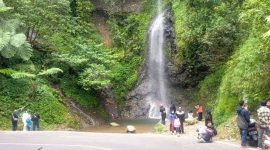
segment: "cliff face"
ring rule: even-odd
[[[165,13],[165,26],[164,30],[165,36],[165,41],[164,45],[166,53],[168,58],[165,67],[166,76],[168,77],[168,83],[167,89],[170,101],[171,100],[175,105],[187,107],[187,103],[190,96],[188,89],[178,88],[183,86],[183,80],[179,80],[178,76],[182,76],[181,68],[179,68],[171,62],[169,57],[174,57],[177,51],[176,47],[176,43],[174,27],[174,21],[170,5],[169,6]],[[153,92],[150,85],[149,77],[147,73],[147,66],[150,65],[146,63],[139,72],[139,79],[135,87],[126,97],[126,102],[123,110],[121,114],[122,118],[147,118],[149,113],[150,106],[147,102],[147,97]]]
[[[99,10],[109,11],[115,13],[119,12],[128,13],[128,12],[137,13],[141,12],[143,9],[143,0],[131,0],[125,1],[109,2],[105,0],[91,0],[91,1],[95,6],[96,9]]]
[[[191,96],[190,89],[185,89],[181,87],[186,87],[193,82],[185,72],[184,65],[179,67],[173,63],[173,59],[177,53],[176,40],[175,30],[174,26],[175,22],[174,16],[172,13],[172,6],[169,4],[167,7],[165,14],[165,24],[164,31],[165,41],[164,45],[167,58],[166,64],[165,65],[166,75],[168,78],[168,91],[169,99],[175,104],[188,107],[187,103]],[[125,97],[124,105],[120,108],[121,111],[116,107],[116,100],[115,95],[110,91],[113,89],[106,89],[105,92],[103,91],[100,98],[104,106],[106,111],[112,119],[113,117],[132,118],[144,118],[148,117],[150,106],[147,102],[146,98],[152,92],[149,81],[149,78],[147,74],[147,66],[149,65],[146,60],[146,64],[142,64],[138,71],[138,80],[135,86]],[[109,24],[106,24],[110,17],[110,15],[120,15],[139,13],[143,11],[144,6],[144,2],[140,0],[121,1],[114,3],[109,3],[104,0],[91,0],[95,7],[95,11],[92,15],[96,16],[94,21],[102,19],[99,23],[96,23],[96,27],[99,31],[108,47],[113,47],[114,45],[107,39],[114,38],[114,35],[108,35],[111,33],[107,32],[104,32],[104,28],[108,32],[110,28]],[[150,24],[152,20],[145,20]],[[120,116],[116,115],[116,112],[120,112]],[[109,104],[107,100],[108,100],[109,98]]]
[[[144,0],[136,0],[122,1],[112,2],[104,0],[91,0],[91,1],[95,8],[94,9],[92,15],[92,21],[95,25],[97,31],[98,31],[102,38],[105,45],[109,48],[116,48],[114,44],[114,39],[113,39],[115,35],[112,35],[112,31],[109,29],[113,28],[108,24],[110,17],[114,18],[116,16],[120,15],[124,16],[130,14],[135,14],[140,13],[143,9]],[[105,112],[107,113],[109,121],[110,120],[119,118],[119,111],[116,100],[112,87],[104,89],[103,89],[99,95],[99,99],[104,108]],[[137,105],[132,105],[132,107],[134,106],[135,107]]]

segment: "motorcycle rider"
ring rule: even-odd
[[[202,139],[207,142],[210,142],[212,139],[214,135],[214,128],[211,122],[208,122],[206,126],[204,126],[200,127],[197,131],[198,131],[198,139]]]

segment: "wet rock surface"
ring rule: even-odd
[[[125,13],[130,13],[128,12],[138,13],[142,11],[143,9],[143,0],[137,0],[119,1],[112,1],[112,2],[104,0],[91,0],[91,1],[94,5],[96,9],[97,10],[101,10],[108,11],[114,13],[120,13],[118,12]]]
[[[148,65],[149,65],[147,60],[145,65],[142,69],[139,74],[139,79],[135,87],[126,97],[126,102],[124,108],[121,113],[121,118],[147,118],[149,114],[150,105],[146,99],[152,94],[156,94],[154,89],[150,85],[149,76],[147,72]],[[185,85],[189,84],[188,75],[184,74],[183,69],[175,65],[168,60],[165,64],[165,75],[167,78],[165,82],[167,85],[166,89],[169,97],[169,100],[173,103],[178,106],[182,106],[188,110],[188,99],[190,99],[190,89],[186,89],[181,87],[188,87]],[[176,54],[176,44],[174,24],[174,20],[171,11],[171,7],[170,4],[167,10],[166,10],[164,15],[165,19],[164,33],[165,35],[165,46],[169,49],[167,49],[172,55]],[[158,101],[156,105],[160,105]]]
[[[108,119],[111,120],[115,119],[119,117],[118,114],[118,108],[114,97],[112,92],[111,88],[105,88],[107,89],[103,89],[100,95],[100,100],[103,106],[104,109],[105,107],[105,111],[108,115]]]

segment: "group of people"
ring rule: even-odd
[[[21,116],[23,125],[23,131],[38,131],[39,129],[39,125],[40,117],[37,113],[33,113],[32,116],[26,111],[24,112],[23,112]],[[11,118],[12,126],[12,130],[15,131],[19,128],[18,127],[19,115],[17,110],[15,110],[12,114]]]
[[[211,142],[212,138],[216,135],[217,135],[217,130],[215,129],[212,117],[212,114],[210,110],[207,110],[205,116],[204,121],[205,119],[205,125],[201,126],[197,129],[198,135],[198,139],[202,139],[207,142]],[[197,118],[198,121],[202,121],[203,117],[203,106],[201,104],[197,104],[193,107],[195,107],[196,111],[198,117]]]
[[[172,134],[177,133],[175,134],[180,135],[180,133],[184,133],[184,124],[185,120],[189,122],[191,122],[195,123],[195,118],[193,118],[193,112],[191,111],[189,111],[187,119],[185,119],[185,113],[182,108],[183,107],[178,107],[178,109],[175,108],[177,107],[173,104],[172,104],[169,111],[169,115],[170,127],[170,131]],[[213,125],[213,123],[211,111],[206,111],[205,122],[205,126],[200,127],[197,131],[198,131],[199,135],[199,138],[206,139],[206,140],[209,139],[210,140],[216,133],[216,131]],[[198,116],[197,120],[200,121],[202,121],[203,112],[203,108],[202,105],[198,104],[194,106],[196,107],[195,108]],[[161,103],[160,108],[161,118],[161,122],[164,126],[165,124],[166,114],[166,110],[165,108]]]
[[[170,106],[169,116],[170,126],[170,130],[172,134],[176,133],[178,136],[180,133],[184,133],[184,126],[183,124],[185,120],[185,112],[181,109],[183,108],[179,107],[178,108],[177,110],[176,107],[173,103],[171,107]],[[164,106],[161,103],[160,108],[161,118],[161,122],[164,126],[165,124],[166,114],[166,110]]]
[[[257,111],[258,121],[258,147],[262,149],[263,147],[263,138],[264,136],[269,137],[270,135],[270,129],[269,131],[270,125],[270,100],[263,100],[260,107]],[[250,115],[248,108],[247,102],[245,100],[241,100],[239,103],[239,107],[237,109],[237,124],[240,131],[241,143],[242,147],[247,147],[247,138],[251,122]]]

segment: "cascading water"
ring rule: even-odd
[[[150,105],[149,114],[149,118],[159,118],[160,116],[159,108],[159,104],[163,104],[165,107],[168,106],[169,102],[166,89],[165,65],[164,46],[164,20],[165,20],[163,11],[162,13],[161,11],[162,5],[162,1],[160,0],[158,2],[158,9],[159,13],[158,15],[154,20],[150,27],[149,32],[149,43],[148,64],[148,73],[151,91],[151,95],[148,95],[147,100],[148,101]]]

